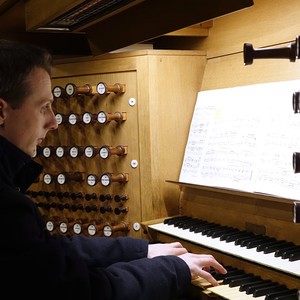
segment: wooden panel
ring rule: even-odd
[[[181,197],[181,211],[183,215],[193,216],[224,225],[232,226],[244,230],[254,227],[262,232],[253,232],[257,234],[264,234],[268,236],[272,236],[278,239],[288,240],[300,244],[300,226],[294,223],[292,214],[293,202],[280,203],[280,202],[261,199],[259,195],[255,195],[255,198],[249,198],[242,195],[226,194],[215,191],[195,190],[196,189],[185,188]]]
[[[243,53],[239,53],[231,55],[209,59],[207,63],[203,80],[201,90],[207,90],[239,86],[271,82],[300,79],[300,67],[299,62],[292,63],[287,59],[271,59],[259,60],[261,59],[254,60],[253,65],[244,66],[243,57]]]
[[[199,49],[206,49],[208,58],[225,55],[243,51],[243,42],[253,43],[255,47],[263,47],[291,41],[299,34],[299,16],[300,2],[297,0],[291,0],[287,2],[284,0],[255,0],[254,5],[248,8],[229,15],[214,19],[214,25],[210,32],[209,38],[203,39],[199,44]]]

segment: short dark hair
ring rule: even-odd
[[[32,44],[22,43],[22,42],[0,39],[0,98],[2,98],[14,108],[18,108],[22,105],[23,101],[31,92],[31,86],[28,84],[27,79],[32,70],[38,67],[44,69],[50,76],[53,63],[52,57],[49,51],[41,47]]]

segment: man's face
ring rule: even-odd
[[[25,100],[21,107],[13,110],[10,105],[4,99],[0,99],[0,103],[3,107],[0,119],[0,134],[27,154],[32,157],[36,154],[36,148],[45,138],[48,131],[57,128],[57,122],[52,109],[53,97],[51,87],[51,80],[48,73],[44,70],[40,68],[35,68],[30,74],[28,78],[31,88],[31,93]]]

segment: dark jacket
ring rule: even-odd
[[[175,256],[163,256],[147,260],[148,241],[143,239],[135,239],[127,237],[111,238],[95,238],[83,236],[75,236],[70,238],[62,235],[51,235],[45,228],[44,222],[37,207],[24,193],[42,171],[42,167],[19,149],[0,136],[0,268],[1,274],[0,294],[6,294],[6,299],[21,299],[21,298],[50,300],[89,300],[93,299],[138,300],[159,300],[176,299],[184,293],[191,281],[189,269],[184,261]]]

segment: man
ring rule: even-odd
[[[37,146],[45,139],[47,132],[58,127],[52,108],[53,98],[50,78],[52,62],[50,54],[45,50],[34,46],[0,39],[0,197],[1,201],[0,212],[0,266],[2,273],[1,292],[11,299],[27,298],[34,299],[92,300],[96,299],[127,300],[157,300],[178,299],[185,295],[192,279],[199,275],[217,286],[216,281],[209,272],[210,266],[225,275],[226,271],[211,255],[200,255],[190,253],[179,243],[149,245],[147,240],[125,237],[115,238],[89,238],[84,236],[68,237],[61,235],[50,235],[36,206],[25,194],[27,189],[42,171],[42,167],[30,158],[35,156]]]

